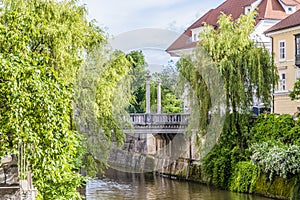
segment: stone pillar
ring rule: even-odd
[[[146,114],[150,114],[151,110],[150,109],[150,80],[151,76],[149,71],[146,76]]]
[[[157,85],[158,83],[157,90],[157,114],[161,114],[161,81],[159,77],[158,80]]]

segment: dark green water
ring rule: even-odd
[[[199,200],[269,200],[271,199],[258,196],[234,193],[207,187],[207,186],[200,184],[189,182],[179,181],[152,175],[153,174],[133,174],[111,171],[106,176],[106,178],[95,180],[88,183],[86,189],[86,194],[87,200],[132,200],[154,200],[158,199],[165,200],[188,200],[192,199]]]

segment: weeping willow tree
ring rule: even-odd
[[[19,179],[26,179],[27,172],[31,171],[33,183],[38,191],[38,199],[80,199],[80,195],[76,190],[82,183],[84,179],[79,173],[81,162],[81,157],[85,151],[82,144],[82,136],[72,127],[73,111],[73,87],[76,81],[78,72],[84,59],[84,55],[99,45],[103,45],[105,40],[103,32],[93,23],[87,20],[85,7],[77,5],[77,1],[69,0],[60,1],[48,0],[3,0],[4,5],[1,9],[0,20],[0,63],[1,67],[0,74],[0,100],[1,104],[0,109],[0,147],[0,157],[10,154],[19,156]]]
[[[222,127],[219,135],[213,135],[213,139],[216,144],[203,160],[205,172],[209,175],[214,184],[226,188],[230,174],[230,166],[240,160],[245,159],[246,139],[246,135],[249,129],[249,124],[252,105],[257,101],[267,106],[271,104],[271,93],[273,85],[277,82],[277,78],[276,69],[268,50],[260,46],[254,41],[250,37],[254,30],[255,22],[255,13],[251,13],[246,16],[243,15],[238,19],[234,21],[230,15],[221,14],[219,18],[217,28],[207,25],[199,36],[198,48],[192,56],[183,57],[178,63],[180,75],[185,81],[184,84],[189,87],[192,120],[197,122],[198,137],[204,136],[206,140],[211,137],[209,129],[216,132],[219,127],[216,122],[211,121],[214,116],[210,114],[216,112],[216,107],[220,109],[218,116],[225,116],[219,121]],[[211,84],[219,84],[219,89],[216,90]],[[215,76],[210,76],[208,72],[215,70]]]
[[[200,41],[199,45],[205,50],[217,68],[223,81],[224,90],[225,94],[224,95],[226,103],[226,123],[224,127],[229,127],[229,132],[233,132],[237,133],[237,137],[235,141],[239,142],[239,139],[243,139],[242,135],[249,121],[248,115],[250,114],[252,105],[257,101],[264,104],[266,106],[270,106],[271,100],[271,94],[272,88],[277,82],[277,76],[276,69],[271,56],[266,48],[258,46],[258,44],[249,37],[253,33],[255,24],[255,12],[254,12],[245,16],[243,15],[235,21],[232,20],[231,16],[221,15],[218,21],[218,27],[217,29],[207,26],[200,36]]]
[[[200,113],[201,117],[199,125],[199,128],[204,127],[202,131],[205,135],[205,129],[209,116],[209,111],[212,107],[211,97],[212,91],[209,91],[210,84],[207,77],[211,70],[206,66],[213,66],[217,69],[218,75],[210,77],[222,87],[223,94],[219,94],[219,97],[225,99],[225,103],[224,108],[227,114],[232,113],[248,113],[256,99],[267,106],[271,104],[271,94],[272,86],[276,83],[277,77],[276,70],[269,52],[263,47],[259,47],[250,37],[254,30],[255,20],[255,12],[246,16],[243,15],[235,21],[232,20],[231,16],[221,15],[218,21],[218,25],[217,30],[207,24],[199,36],[200,40],[195,55],[184,57],[177,64],[181,75],[191,88],[190,92],[194,98],[191,98],[192,105],[198,105],[199,108],[196,112]],[[235,117],[235,126],[238,127],[240,123],[239,119]]]
[[[131,95],[130,85],[132,78],[129,73],[132,68],[132,64],[126,57],[124,53],[117,51],[110,53],[103,48],[99,48],[87,55],[87,59],[83,67],[79,70],[77,82],[75,86],[75,93],[76,93],[74,101],[75,117],[75,122],[77,129],[82,134],[85,136],[84,143],[87,149],[87,152],[84,157],[86,171],[89,176],[95,176],[97,172],[103,173],[103,169],[107,167],[107,161],[109,157],[110,150],[112,147],[112,142],[116,142],[119,146],[123,143],[125,136],[122,130],[124,126],[128,126],[127,122],[124,118],[129,114],[125,110],[130,103]]]
[[[277,77],[276,70],[269,52],[263,47],[258,47],[256,43],[250,37],[254,30],[255,20],[255,12],[246,16],[242,15],[238,20],[232,21],[231,15],[227,16],[222,14],[218,22],[218,29],[207,26],[205,31],[200,35],[201,40],[200,44],[208,54],[216,65],[223,79],[225,90],[227,111],[231,110],[233,112],[241,112],[249,109],[252,104],[255,97],[267,105],[270,105],[272,86],[276,83]]]

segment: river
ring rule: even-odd
[[[201,184],[183,181],[173,180],[150,174],[133,174],[114,171],[110,171],[106,176],[106,177],[88,182],[86,188],[86,199],[89,200],[157,200],[155,199],[164,200],[189,200],[193,199],[198,200],[269,200],[271,199],[258,196],[235,193],[216,189]]]

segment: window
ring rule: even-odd
[[[299,67],[300,67],[300,34],[296,35],[295,36],[295,65]]]
[[[286,76],[285,72],[280,74],[278,88],[279,86],[278,90],[281,91],[285,91],[286,89]]]
[[[197,35],[195,32],[193,35],[193,41],[197,41],[198,40]]]
[[[248,6],[244,8],[244,14],[246,15],[251,12],[251,6]]]
[[[286,58],[286,45],[285,41],[279,41],[279,60],[285,60]]]

